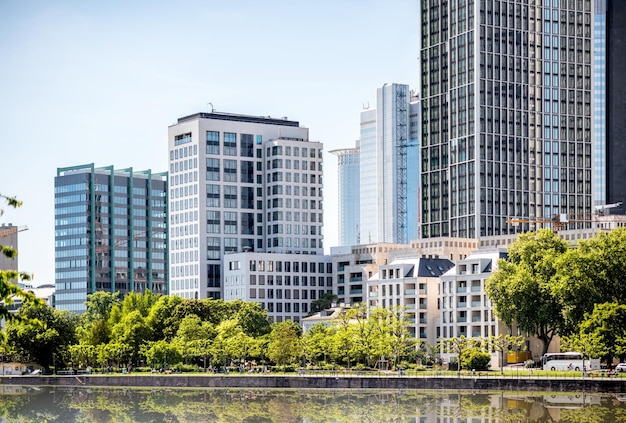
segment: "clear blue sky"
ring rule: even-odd
[[[7,0],[0,2],[0,155],[0,194],[19,197],[25,204],[15,211],[6,208],[0,222],[30,227],[19,238],[19,270],[35,273],[34,285],[54,282],[54,179],[57,168],[89,163],[120,168],[167,170],[167,128],[179,117],[209,109],[210,101],[217,111],[289,118],[310,129],[310,139],[323,142],[325,151],[353,146],[359,134],[359,113],[364,103],[375,104],[375,89],[387,82],[407,83],[414,89],[418,79],[418,0],[301,0],[95,1],[51,1]],[[337,180],[336,157],[325,154],[325,248],[337,244]]]

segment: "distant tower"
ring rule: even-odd
[[[359,154],[360,156],[359,141],[357,140],[355,148],[348,148],[329,151],[338,157],[338,195],[339,217],[339,246],[350,246],[360,244],[359,222],[360,216],[360,201],[359,196],[360,182]]]
[[[413,132],[410,125],[420,121],[411,117],[418,114],[419,104],[406,85],[393,83],[385,85],[377,89],[377,109],[366,109],[361,112],[360,147],[360,229],[362,234],[369,234],[372,242],[406,243],[417,237],[417,224],[409,225],[409,220],[417,222],[418,216],[417,192],[419,183],[418,136],[418,126]]]

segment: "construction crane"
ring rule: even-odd
[[[4,225],[0,227],[0,237],[4,237],[13,235],[19,232],[25,231],[28,230],[28,226],[4,226]]]
[[[622,204],[621,200],[620,202],[612,203],[613,204],[600,205],[594,206],[595,213],[600,216],[604,216],[607,210],[614,208],[620,207]]]
[[[580,216],[573,214],[564,213],[560,214],[556,214],[551,218],[512,218],[505,221],[515,227],[521,224],[536,224],[547,223],[551,224],[552,229],[555,233],[563,229],[570,223],[593,223],[597,220],[588,214]]]

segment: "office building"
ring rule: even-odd
[[[596,13],[594,21],[594,58],[596,65],[596,74],[594,82],[601,80],[602,76],[606,76],[604,91],[606,104],[602,104],[602,94],[601,87],[597,87],[594,96],[594,113],[601,114],[604,110],[606,120],[604,129],[601,125],[602,121],[596,117],[596,133],[606,129],[605,135],[606,149],[605,153],[606,165],[606,193],[605,204],[615,204],[622,201],[621,207],[615,208],[610,212],[624,215],[626,200],[626,187],[624,183],[626,176],[626,148],[624,144],[624,135],[626,131],[626,123],[623,116],[626,111],[626,81],[623,76],[623,72],[626,61],[623,53],[626,46],[626,40],[624,36],[626,29],[626,3],[618,0],[595,0],[594,4]],[[605,46],[601,49],[602,29],[604,23]],[[597,72],[603,61],[605,63],[604,74]]]
[[[500,235],[529,230],[531,221],[539,226],[552,227],[551,219],[558,214],[589,216],[592,211],[592,15],[591,0],[571,1],[490,1],[484,2],[432,0],[421,2],[420,53],[420,96],[422,104],[421,139],[422,216],[421,235],[426,238],[446,236],[472,238]],[[529,219],[516,227],[506,222],[512,218]],[[573,226],[589,226],[585,222]],[[610,95],[607,110],[611,110]]]
[[[360,190],[360,215],[359,238],[362,243],[393,243],[404,244],[417,237],[419,177],[419,146],[417,136],[419,117],[419,102],[407,85],[394,83],[384,85],[377,89],[376,109],[364,109],[360,116]]]
[[[244,252],[307,255],[323,255],[322,143],[309,141],[309,130],[293,120],[224,113],[199,113],[181,118],[169,128],[170,206],[170,237],[171,257],[170,292],[185,298],[223,298],[224,278],[223,257],[228,254]]]
[[[118,292],[122,298],[130,292],[143,293],[146,289],[157,294],[167,294],[167,272],[168,268],[167,239],[167,174],[144,171],[135,171],[131,168],[117,170],[112,166],[98,168],[91,164],[57,169],[55,180],[55,308],[81,313],[86,310],[85,303],[87,296],[97,291]]]
[[[347,148],[329,151],[338,157],[338,187],[339,237],[338,241],[340,246],[347,246],[360,244],[360,197],[359,193],[360,181],[360,171],[359,160],[360,154],[359,141],[357,140],[355,148]]]
[[[332,262],[330,256],[323,255],[284,254],[278,253],[241,252],[224,255],[224,301],[239,299],[249,301],[259,302],[262,308],[267,311],[267,316],[274,322],[280,322],[288,320],[299,323],[311,310],[311,303],[321,298],[326,294],[332,294],[333,280]]]

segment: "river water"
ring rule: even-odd
[[[552,422],[626,422],[626,395],[607,394],[518,392],[512,391],[492,392],[406,391],[379,391],[247,389],[128,388],[42,387],[0,385],[0,423],[23,422],[169,422],[173,423],[194,422],[298,423],[331,422],[403,422],[412,423],[435,422],[447,423]]]

